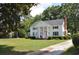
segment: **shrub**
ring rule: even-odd
[[[34,37],[29,37],[29,38],[33,39],[37,39]]]
[[[72,35],[72,41],[75,47],[79,49],[79,33],[75,33],[77,34]]]
[[[25,38],[26,33],[24,29],[18,29],[19,37],[23,38],[24,36]]]
[[[63,39],[63,37],[61,36],[54,36],[52,37],[48,37],[48,40],[53,39]]]
[[[52,37],[48,37],[48,40],[52,39]]]
[[[60,40],[64,39],[64,36],[58,36],[56,37],[51,37],[54,39],[60,39]]]
[[[9,37],[8,33],[6,33],[0,32],[0,38],[8,38]]]
[[[48,37],[48,40],[53,39],[58,39],[63,40],[61,39],[66,39],[66,40],[71,38],[72,37],[67,35],[65,36],[58,36]]]
[[[66,35],[65,37],[64,35],[64,39],[65,39],[68,40],[66,39],[71,39],[71,36],[70,35]]]

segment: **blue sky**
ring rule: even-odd
[[[61,3],[42,3],[38,4],[38,5],[31,8],[31,10],[32,10],[30,14],[33,16],[41,14],[47,7],[54,5],[56,6],[57,5],[61,5]]]

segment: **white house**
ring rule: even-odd
[[[31,37],[42,38],[46,38],[54,36],[62,36],[67,35],[67,18],[66,17],[63,19],[58,19],[54,20],[40,21],[34,23],[30,28],[30,35]]]

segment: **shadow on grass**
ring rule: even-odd
[[[79,55],[79,49],[74,48],[76,47],[72,47],[70,48],[61,55]]]
[[[28,53],[32,52],[34,51],[22,51],[24,52],[18,51],[14,51],[13,49],[14,47],[13,46],[1,45],[0,46],[0,55],[24,55]]]

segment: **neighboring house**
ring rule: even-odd
[[[54,20],[40,21],[34,23],[30,28],[30,35],[31,37],[42,38],[46,38],[54,36],[63,36],[67,35],[67,18],[66,17],[63,19],[58,19]]]

